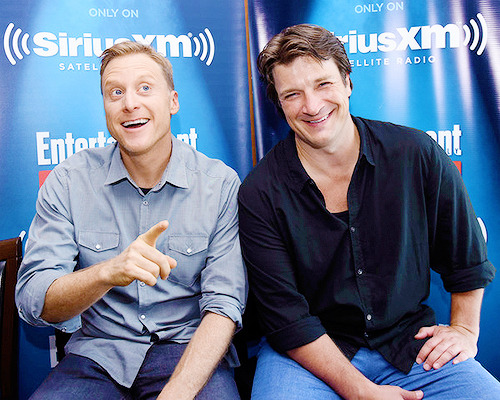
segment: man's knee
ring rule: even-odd
[[[103,368],[93,361],[87,358],[72,354],[67,354],[61,361],[49,374],[39,387],[30,398],[30,400],[66,400],[87,398],[107,400],[117,399],[121,399],[125,397],[125,390],[112,379]]]

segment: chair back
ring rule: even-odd
[[[0,319],[1,326],[0,349],[0,399],[5,400],[18,399],[18,329],[19,319],[15,303],[15,287],[17,279],[17,274],[22,258],[22,242],[20,237],[0,241],[0,264],[3,264],[0,283],[1,314]]]

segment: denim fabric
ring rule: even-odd
[[[454,365],[449,363],[437,370],[425,371],[422,366],[415,363],[408,376],[392,366],[377,352],[362,347],[352,360],[352,364],[370,380],[380,385],[396,385],[408,390],[423,390],[425,400],[500,400],[500,383],[491,375],[474,358]],[[254,379],[252,394],[252,400],[333,400],[342,399],[330,387],[290,358],[274,351],[265,341],[259,352],[256,373]]]
[[[156,399],[162,389],[173,372],[187,345],[186,344],[166,343],[159,342],[150,348],[135,380],[130,389],[120,385],[113,380],[107,372],[96,363],[88,358],[72,354],[65,356],[31,397],[30,400],[78,400],[82,399],[103,400],[143,400]],[[233,372],[226,360],[223,360],[206,385],[196,398],[198,400],[230,400],[239,399],[237,388],[233,377]]]

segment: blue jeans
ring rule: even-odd
[[[113,380],[106,371],[93,361],[87,358],[72,354],[67,354],[51,372],[41,385],[30,398],[30,400],[79,400],[84,399],[101,400],[117,400],[156,399],[173,372],[187,345],[186,344],[164,343],[158,342],[150,348],[133,384],[130,389],[120,385]],[[208,400],[217,399],[232,400],[240,398],[233,376],[233,372],[224,359],[215,371],[211,378],[195,399]]]
[[[388,363],[378,352],[363,348],[358,351],[351,363],[369,379],[375,383],[382,385],[395,385],[407,390],[422,390],[424,394],[424,400],[457,400],[461,399],[480,400],[500,400],[500,383],[490,374],[473,358],[454,365],[450,361],[438,370],[424,371],[423,366],[415,363],[408,375],[401,372]],[[252,400],[270,399],[275,400],[333,400],[342,399],[330,387],[290,358],[272,350],[268,343],[264,342],[259,352],[252,392]]]

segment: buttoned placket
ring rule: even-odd
[[[151,289],[144,282],[136,280],[138,295],[138,305],[137,316],[139,320],[148,331],[151,331],[153,322],[149,317],[148,312],[151,302],[149,298],[150,297]],[[140,234],[147,232],[151,227],[150,214],[150,200],[152,197],[152,191],[149,191],[148,193],[140,198],[140,209],[139,218]]]
[[[356,166],[352,176],[348,194],[349,214],[350,214],[349,219],[350,224],[349,229],[353,251],[354,269],[355,276],[357,283],[358,290],[365,317],[365,324],[367,331],[363,333],[365,338],[369,339],[369,330],[375,326],[375,322],[369,296],[366,297],[364,287],[365,287],[366,275],[364,270],[362,247],[360,243],[360,230],[356,223],[356,218],[360,203],[359,194],[357,189],[356,180],[358,179],[363,160],[360,160]]]

